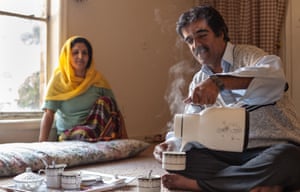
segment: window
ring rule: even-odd
[[[40,108],[44,91],[46,75],[46,65],[47,51],[46,53],[47,41],[48,13],[47,6],[49,0],[0,0],[0,25],[2,29],[0,32],[0,51],[1,55],[0,70],[0,88],[1,92],[0,97],[0,118],[7,114],[30,113],[40,112]]]

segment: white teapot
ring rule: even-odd
[[[196,141],[210,149],[216,150],[236,152],[242,152],[247,145],[248,137],[248,114],[245,108],[240,107],[236,107],[212,106],[214,107],[209,107],[196,114],[176,114],[174,118],[174,128],[175,136],[182,139],[182,148],[187,142]]]

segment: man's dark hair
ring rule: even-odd
[[[179,35],[183,38],[182,29],[183,28],[192,23],[196,21],[201,19],[205,19],[209,27],[212,29],[216,36],[220,36],[223,32],[224,36],[224,41],[226,42],[230,40],[229,36],[228,35],[228,29],[226,24],[223,18],[219,12],[214,8],[210,6],[206,5],[202,5],[204,6],[199,6],[192,8],[188,11],[182,14],[179,18],[177,23],[176,24],[176,30]]]
[[[92,47],[89,41],[86,39],[82,37],[76,37],[76,38],[72,40],[71,44],[71,48],[73,48],[73,46],[77,43],[84,43],[86,46],[88,51],[89,57],[89,58],[86,68],[87,70],[90,66],[92,61],[93,52]]]

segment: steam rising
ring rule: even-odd
[[[177,113],[183,113],[184,111],[184,105],[183,100],[187,97],[188,89],[188,83],[190,82],[186,82],[186,78],[191,79],[192,76],[196,69],[189,63],[185,61],[181,61],[173,66],[169,69],[169,73],[170,81],[171,81],[170,86],[167,90],[165,97],[165,100],[168,102],[170,111],[173,116]]]

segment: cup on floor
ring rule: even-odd
[[[81,173],[76,171],[64,171],[61,176],[61,185],[62,189],[69,190],[73,190],[80,189],[81,181]]]
[[[44,173],[45,173],[46,177],[46,184],[48,188],[60,188],[61,186],[61,175],[64,170],[64,169],[66,166],[66,164],[52,164],[54,165],[50,165],[44,169],[39,170],[39,174]]]
[[[161,190],[161,177],[158,175],[152,175],[148,176],[144,176],[138,177],[138,192],[160,192]]]
[[[186,166],[186,154],[185,152],[171,151],[165,151],[164,153],[163,151],[162,164],[162,168],[166,170],[172,170],[176,171],[185,170]]]

